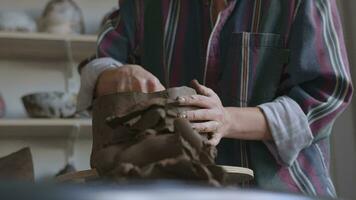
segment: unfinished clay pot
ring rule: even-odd
[[[191,125],[187,120],[178,118],[179,114],[184,111],[197,109],[192,107],[179,107],[176,100],[177,96],[185,96],[197,94],[193,89],[185,87],[180,88],[171,88],[166,91],[148,94],[144,93],[121,93],[109,95],[101,97],[94,102],[93,109],[93,146],[91,158],[91,166],[97,169],[100,176],[118,181],[136,179],[152,180],[153,179],[167,179],[204,182],[209,184],[218,185],[224,182],[225,174],[223,169],[215,165],[214,159],[216,156],[216,148],[207,144],[207,136],[202,136],[192,129]]]
[[[29,16],[25,13],[21,12],[3,12],[1,13],[0,14],[0,31],[15,32],[36,32],[37,30],[37,25],[34,19]]]
[[[39,21],[39,30],[42,32],[54,33],[59,34],[84,34],[85,30],[84,25],[84,18],[81,10],[77,4],[72,0],[51,0],[47,5]]]
[[[44,92],[42,93],[36,93],[27,95],[22,97],[22,101],[29,116],[33,118],[66,118],[73,117],[76,111],[76,95],[68,93],[60,92]]]
[[[6,181],[10,180],[11,181],[29,181],[33,182],[34,180],[34,173],[32,157],[31,152],[29,148],[25,148],[2,158],[0,158],[0,180],[2,181],[6,180]]]

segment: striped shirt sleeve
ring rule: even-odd
[[[267,117],[274,140],[274,144],[267,145],[272,152],[277,152],[277,159],[281,159],[282,163],[292,165],[301,150],[322,139],[328,137],[329,132],[323,131],[332,125],[335,120],[347,106],[351,99],[353,91],[352,81],[350,77],[349,66],[338,9],[335,0],[320,0],[306,1],[300,0],[299,6],[296,13],[289,38],[288,45],[291,51],[290,61],[285,71],[281,85],[280,91],[284,96],[284,102],[280,98],[276,99],[275,104],[265,105],[264,111],[270,113]],[[298,116],[298,113],[305,114],[292,121],[287,116]],[[286,101],[289,98],[296,102],[299,108],[292,104],[290,100]],[[277,121],[280,123],[273,123]]]
[[[81,71],[81,84],[79,92],[78,97],[77,111],[82,111],[87,109],[91,106],[96,83],[98,78],[103,71],[121,66],[127,62],[127,54],[129,47],[126,34],[125,27],[120,15],[120,11],[119,9],[112,12],[108,17],[98,37],[97,46],[97,52],[94,60],[86,64]]]
[[[120,10],[116,10],[109,16],[101,30],[97,42],[97,58],[108,57],[112,58],[124,64],[127,63],[128,53],[130,50],[127,33],[125,25],[123,20],[121,19]]]

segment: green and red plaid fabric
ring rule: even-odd
[[[314,139],[311,145],[304,148],[292,163],[286,163],[276,158],[263,142],[253,141],[224,140],[220,145],[218,162],[222,164],[248,166],[255,171],[256,185],[261,188],[270,189],[281,189],[313,195],[335,196],[335,191],[329,175],[329,138],[332,126],[336,118],[346,107],[352,96],[352,87],[341,24],[335,0],[226,0],[213,5],[209,1],[197,0],[120,0],[120,10],[113,13],[98,39],[98,57],[111,57],[123,63],[133,63],[140,64],[155,75],[168,87],[187,85],[193,79],[197,79],[215,90],[221,98],[225,106],[252,107],[274,101],[277,97],[286,96],[296,101],[307,117]],[[216,17],[216,7],[222,11]]]

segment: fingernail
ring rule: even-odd
[[[177,100],[179,103],[183,103],[187,100],[183,97],[178,97]]]

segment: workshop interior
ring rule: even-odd
[[[212,35],[220,31],[218,23],[225,19],[229,25],[243,10],[236,9],[246,4],[246,8],[251,7],[251,16],[267,5],[274,6],[272,12],[280,12],[287,3],[302,9],[306,1],[298,0],[100,0],[0,0],[0,199],[190,199],[321,199],[325,198],[356,199],[356,103],[352,99],[325,128],[332,132],[328,138],[329,148],[320,148],[316,144],[316,151],[329,152],[330,158],[323,166],[330,175],[327,181],[330,187],[325,189],[323,184],[308,174],[318,174],[313,167],[304,167],[316,163],[321,158],[312,156],[311,160],[303,162],[306,157],[299,157],[300,164],[280,167],[279,163],[256,169],[254,165],[249,165],[250,159],[242,155],[248,151],[252,156],[262,148],[266,153],[256,159],[255,163],[274,158],[267,142],[247,141],[256,151],[246,149],[247,143],[242,140],[234,141],[234,150],[239,151],[238,156],[228,150],[221,150],[211,143],[216,135],[205,130],[201,133],[189,122],[187,113],[198,112],[194,106],[178,106],[189,97],[199,96],[203,99],[219,98],[219,92],[203,96],[204,92],[218,91],[204,87],[205,77],[201,84],[193,81],[195,88],[187,84],[180,87],[169,87],[153,92],[130,92],[106,93],[98,98],[93,90],[101,82],[94,82],[100,77],[95,64],[90,66],[94,69],[86,78],[95,80],[82,80],[89,65],[106,49],[113,49],[121,55],[120,46],[137,41],[129,36],[124,38],[120,35],[150,35],[154,39],[162,35],[152,36],[151,30],[158,25],[151,20],[138,21],[144,17],[127,12],[132,4],[139,9],[151,9],[150,15],[155,19],[157,10],[162,9],[175,23],[162,25],[165,31],[178,30],[179,37],[190,32],[179,32],[179,28],[196,29],[178,23],[180,17],[193,26],[199,26],[200,21],[190,15],[191,20],[182,17],[187,9],[206,4],[211,6],[201,12],[206,17],[215,4],[221,6],[224,1],[226,5],[217,17],[213,14],[208,18],[218,24],[211,27]],[[326,10],[330,15],[319,14],[306,5],[306,12],[310,11],[317,19],[311,22],[310,28],[321,20],[332,21],[320,27],[320,32],[306,29],[301,35],[311,33],[329,38],[329,26],[335,25],[336,31],[344,37],[329,45],[330,49],[336,49],[344,42],[348,57],[341,58],[348,64],[350,89],[356,75],[356,61],[356,21],[353,15],[356,1],[326,0],[312,0],[316,10]],[[223,46],[222,54],[242,46],[242,52],[225,56],[227,63],[235,61],[234,57],[246,56],[246,42],[254,42],[252,53],[257,51],[266,56],[257,61],[262,62],[275,53],[285,54],[277,49],[279,38],[274,34],[233,33],[230,47]],[[257,88],[241,90],[242,97],[255,89],[257,95],[251,95],[259,103],[258,91],[271,101],[276,98],[267,84],[253,83],[256,77],[268,82],[267,78],[273,71],[256,69],[258,75],[245,83],[231,79],[228,70],[220,84],[236,84],[236,88],[252,85]],[[118,60],[105,66],[106,73],[140,61],[135,57],[139,49],[125,61]],[[244,165],[220,164],[219,157],[235,157]],[[171,62],[186,63],[172,60],[173,51],[168,57],[164,54],[163,65],[167,67]],[[218,49],[205,33],[206,40],[204,44],[213,51]],[[93,103],[89,108],[77,110],[82,100]],[[264,23],[267,27],[271,22],[254,19],[254,27]],[[139,25],[152,28],[146,31],[128,22],[137,21]],[[249,107],[248,103],[240,97],[238,107]],[[186,37],[194,49],[197,37]],[[153,57],[160,55],[155,50],[144,54]],[[340,15],[340,21],[334,20],[339,15],[332,9],[334,3]],[[227,97],[234,96],[232,91],[220,92]],[[191,72],[186,69],[173,71],[178,74]],[[143,63],[156,63],[149,58],[143,58]],[[163,51],[172,44],[157,48]],[[302,70],[297,69],[291,72],[303,74]],[[174,36],[168,34],[163,43]],[[232,46],[241,37],[241,44]],[[288,184],[288,177],[297,184]],[[218,39],[223,40],[227,34],[223,34]],[[253,57],[245,63],[255,62]],[[153,40],[143,44],[153,45]],[[160,8],[156,2],[163,2]],[[321,53],[321,58],[329,55]],[[346,95],[353,97],[352,91]],[[230,107],[234,104],[226,100]],[[257,48],[266,48],[266,52]],[[173,79],[181,75],[172,75]],[[283,23],[288,19],[278,20]]]

